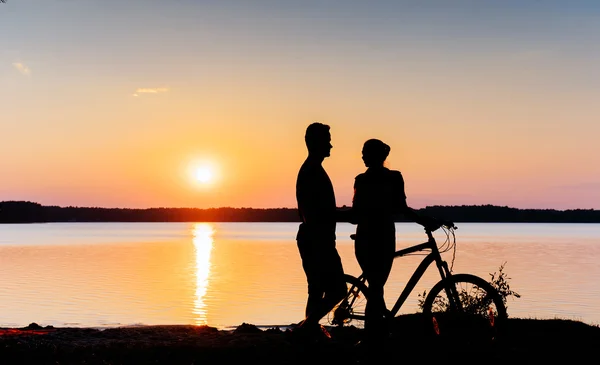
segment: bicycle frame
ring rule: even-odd
[[[431,231],[426,229],[426,233],[429,241],[409,247],[396,251],[394,255],[394,260],[403,256],[420,251],[431,250],[431,251],[421,262],[415,270],[391,310],[389,310],[389,314],[394,318],[416,285],[432,263],[435,262],[442,280],[452,275],[451,274],[446,261],[443,260],[440,253],[435,239]],[[364,279],[364,274],[362,274],[358,277],[359,281]]]

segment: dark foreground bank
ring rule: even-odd
[[[361,330],[351,327],[331,328],[332,340],[308,344],[295,340],[288,332],[275,328],[263,330],[248,324],[242,324],[234,331],[222,331],[206,326],[152,326],[117,328],[101,330],[80,328],[43,328],[33,324],[23,329],[0,329],[0,364],[207,364],[344,364],[441,363],[471,364],[536,362],[563,359],[569,362],[595,357],[600,345],[600,327],[569,320],[546,320],[510,319],[504,336],[491,342],[473,340],[467,342],[450,338],[440,338],[424,332],[416,319],[409,315],[398,319],[389,342],[379,353],[369,353],[354,345],[360,338]]]

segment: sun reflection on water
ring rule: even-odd
[[[195,261],[196,267],[196,287],[193,312],[195,316],[195,321],[197,325],[203,325],[207,324],[207,310],[204,298],[206,294],[209,281],[210,271],[210,259],[213,246],[213,238],[214,230],[212,225],[207,223],[196,223],[193,229],[193,242],[196,255]]]

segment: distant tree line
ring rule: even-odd
[[[0,206],[0,223],[76,222],[300,222],[300,217],[296,208],[235,208],[227,207],[203,209],[197,208],[154,208],[142,209],[120,208],[74,207],[44,206],[38,203],[26,201],[1,201]],[[456,222],[503,222],[576,223],[600,223],[600,210],[584,209],[566,210],[542,209],[520,209],[503,206],[485,205],[461,206],[430,206],[418,210],[424,214]],[[397,221],[405,221],[400,217]]]
[[[521,209],[504,206],[484,205],[464,205],[460,206],[429,206],[419,211],[432,216],[449,220],[456,222],[502,222],[545,223],[600,223],[600,210],[586,209],[563,210],[547,209]]]
[[[291,222],[298,221],[299,217],[296,209],[279,208],[275,209],[236,208],[229,207],[204,209],[192,208],[155,208],[141,209],[119,208],[75,207],[43,206],[37,203],[20,201],[2,201],[0,205],[0,223],[39,222]]]

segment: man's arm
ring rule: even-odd
[[[322,189],[314,171],[310,167],[304,166],[301,170],[299,174],[296,188],[298,205],[302,215],[303,221],[313,224],[317,224],[332,220],[331,213],[327,213],[324,204],[322,197]]]

